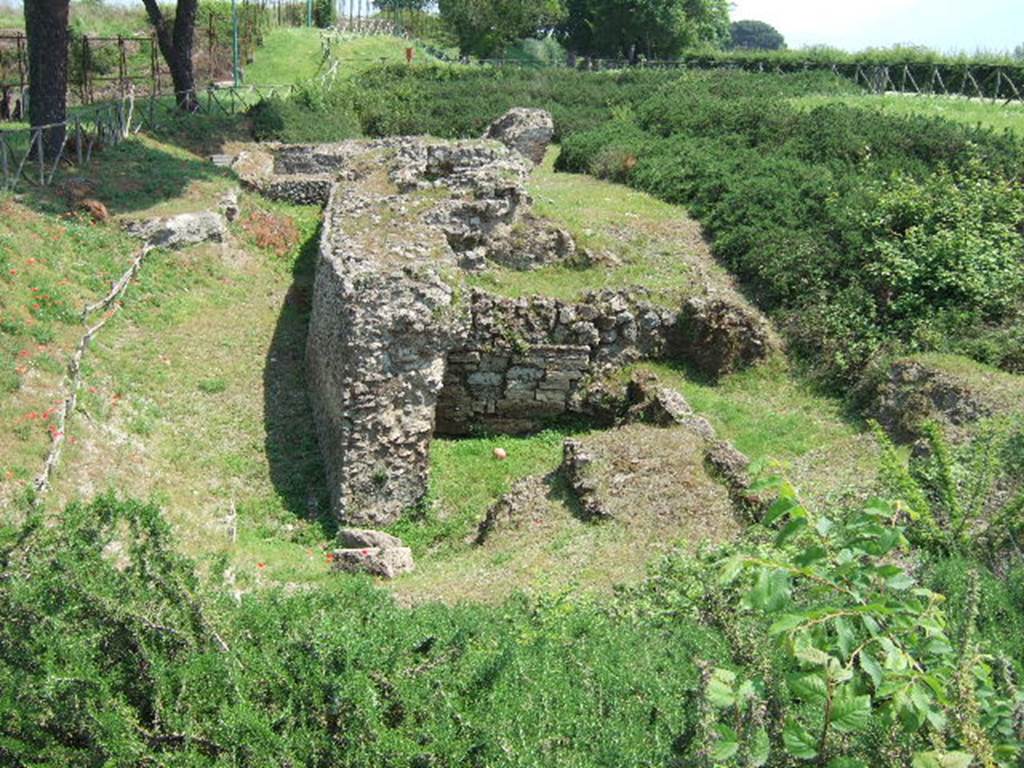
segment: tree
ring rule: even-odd
[[[764,22],[755,20],[741,20],[732,23],[730,27],[731,42],[730,47],[734,49],[749,49],[780,50],[786,47],[785,38],[774,27]]]
[[[177,0],[176,11],[172,22],[166,18],[156,0],[143,0],[150,21],[155,30],[160,51],[170,70],[177,104],[182,109],[192,112],[198,110],[199,105],[195,90],[195,78],[192,57],[195,24],[198,7],[198,0]]]
[[[562,0],[440,0],[439,7],[441,18],[456,37],[461,55],[491,56],[502,51],[505,46],[517,39],[550,30],[565,18],[565,10]]]
[[[1024,43],[1016,46],[1013,52],[1013,57],[1018,60],[1024,60]]]
[[[64,143],[66,131],[64,124],[66,117],[66,94],[68,74],[68,34],[69,0],[25,0],[24,8],[29,64],[29,118],[31,127],[52,126],[42,130],[41,142],[44,157],[56,158]]]
[[[567,21],[559,28],[560,35],[569,49],[583,55],[605,57],[630,57],[665,58],[677,55],[685,48],[698,45],[722,46],[728,39],[728,3],[724,0],[569,0]]]

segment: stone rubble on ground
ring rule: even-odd
[[[334,570],[352,573],[364,573],[390,579],[415,569],[411,549],[405,546],[401,540],[384,532],[368,529],[360,529],[346,528],[339,531],[338,537],[341,548],[334,550],[332,557],[332,566]]]
[[[206,242],[224,242],[228,236],[227,222],[221,214],[208,211],[202,212],[186,213],[173,216],[131,221],[124,223],[124,229],[131,234],[143,240],[151,246],[176,249]]]

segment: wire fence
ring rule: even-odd
[[[92,163],[96,154],[106,147],[114,146],[143,131],[158,132],[174,126],[175,121],[194,119],[196,115],[180,111],[172,95],[147,95],[138,100],[130,89],[125,97],[77,110],[64,122],[29,127],[13,126],[0,130],[0,189],[14,192],[20,185],[45,186],[51,185],[62,169],[84,169]],[[212,86],[194,92],[203,114],[231,116],[245,111],[262,99],[291,95],[295,85],[239,85]],[[55,132],[64,135],[57,150],[49,149],[49,139]]]
[[[173,91],[172,81],[154,34],[103,36],[71,33],[68,44],[68,82],[67,103],[72,107],[125,98],[130,90],[159,97]],[[0,36],[0,121],[20,121],[27,114],[30,95],[27,40],[24,32],[2,32]],[[211,10],[197,21],[193,63],[196,76],[202,82],[213,83],[233,79],[233,62],[231,20],[223,14]],[[239,14],[239,56],[241,64],[250,63],[268,28],[270,15],[260,4],[241,3]]]
[[[799,71],[828,70],[839,76],[850,79],[875,94],[891,92],[925,95],[959,96],[1007,103],[1024,100],[1024,67],[987,64],[960,64],[904,63],[897,64],[831,63],[819,60],[785,64],[745,59],[711,58],[641,59],[571,57],[564,64],[520,59],[480,59],[477,64],[497,67],[570,68],[582,71],[616,71],[628,69],[731,69],[777,74],[785,74]]]

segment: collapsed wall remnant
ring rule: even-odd
[[[961,357],[924,355],[892,361],[883,379],[875,386],[874,396],[867,410],[867,415],[877,420],[892,438],[900,442],[912,442],[921,436],[923,424],[931,421],[941,425],[947,437],[958,442],[970,436],[982,420],[995,416],[1024,416],[1024,379]]]
[[[541,163],[554,135],[554,123],[550,114],[543,109],[531,108],[513,108],[490,125],[483,138],[497,140],[528,158],[535,164]]]
[[[715,373],[731,370],[766,356],[774,346],[757,311],[735,299],[708,299],[716,312],[697,312],[656,303],[641,289],[592,292],[573,302],[536,297],[511,299],[466,286],[467,274],[490,264],[522,270],[585,259],[569,233],[533,214],[525,180],[551,135],[535,114],[528,120],[509,120],[498,133],[514,150],[494,140],[446,141],[418,137],[311,146],[274,146],[240,155],[235,164],[246,184],[276,198],[325,204],[307,347],[310,395],[335,516],[347,524],[385,526],[422,500],[427,488],[429,442],[435,433],[462,435],[481,429],[511,433],[537,430],[550,418],[568,413],[588,414],[586,385],[610,368],[649,358],[691,359]],[[698,358],[691,346],[709,339],[728,348],[719,361]]]

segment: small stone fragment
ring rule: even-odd
[[[391,547],[384,549],[372,547],[355,549],[340,549],[333,553],[333,570],[351,573],[364,573],[389,579],[414,570],[414,565],[411,550],[405,547]]]
[[[403,542],[398,538],[384,532],[370,529],[350,528],[343,528],[338,531],[338,541],[343,548],[350,549],[375,548],[384,549],[404,546]]]
[[[508,457],[507,451],[503,448],[499,447],[496,447],[493,452],[494,457],[500,461],[505,461]]]

